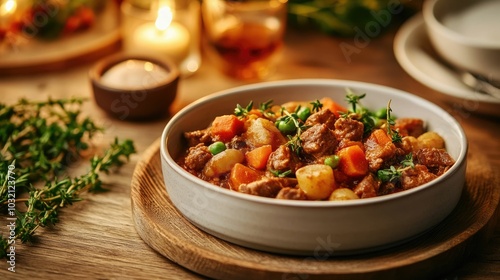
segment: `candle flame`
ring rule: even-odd
[[[0,15],[4,16],[12,13],[16,10],[17,6],[17,2],[14,0],[6,0],[0,7]]]
[[[171,8],[167,6],[164,6],[159,8],[158,12],[158,16],[156,20],[155,25],[160,31],[165,31],[170,25],[172,21],[173,17],[173,13]]]

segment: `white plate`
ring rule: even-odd
[[[458,110],[474,113],[479,113],[497,116],[500,116],[500,100],[488,95],[481,93],[470,88],[461,82],[458,73],[439,58],[433,49],[427,35],[423,18],[421,14],[419,14],[405,22],[395,36],[394,45],[394,50],[395,56],[400,65],[407,73],[418,81],[427,86],[442,93],[453,97],[454,107]]]

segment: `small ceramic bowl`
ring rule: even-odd
[[[178,87],[179,77],[179,71],[175,64],[167,58],[149,56],[126,54],[119,54],[107,57],[99,61],[93,66],[89,72],[94,98],[97,105],[106,112],[111,115],[122,120],[144,120],[166,116],[169,112],[169,108],[176,96]]]
[[[457,121],[441,108],[432,103],[414,95],[384,86],[352,81],[312,79],[258,83],[226,90],[203,98],[189,105],[173,116],[164,129],[161,140],[161,164],[166,189],[172,202],[182,215],[199,228],[224,240],[255,249],[282,254],[328,256],[366,252],[396,245],[415,237],[436,225],[449,215],[459,201],[465,180],[467,141],[463,130]],[[430,182],[415,188],[390,195],[347,201],[298,201],[274,199],[245,194],[218,187],[202,180],[187,172],[176,163],[184,147],[183,132],[206,128],[214,117],[224,114],[232,114],[237,104],[247,104],[251,101],[260,104],[272,99],[274,104],[282,104],[289,101],[309,101],[329,97],[348,108],[345,101],[346,87],[357,93],[367,93],[361,103],[368,108],[384,108],[390,99],[393,113],[399,117],[412,117],[424,119],[429,130],[436,131],[445,139],[448,152],[457,161],[445,174]]]
[[[500,80],[500,36],[498,30],[500,23],[500,18],[498,14],[500,10],[500,1],[478,0],[466,0],[462,1],[450,0],[430,0],[424,2],[423,9],[423,15],[426,27],[432,44],[436,51],[443,59],[454,67],[480,75],[487,79],[496,80]]]

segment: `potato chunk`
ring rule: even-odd
[[[329,198],[329,200],[333,201],[348,200],[359,199],[358,195],[355,194],[351,189],[347,188],[338,188],[333,191]]]
[[[445,147],[445,143],[443,138],[438,134],[435,132],[430,131],[432,132],[426,132],[420,135],[417,139],[419,147],[420,148],[435,148],[442,149]]]
[[[205,177],[210,178],[215,178],[221,175],[230,171],[236,163],[240,163],[244,161],[244,154],[240,150],[232,149],[228,149],[221,152],[212,157],[207,163],[202,172]]]
[[[273,122],[262,118],[257,118],[259,119],[252,120],[246,132],[246,138],[249,145],[256,148],[266,145],[270,145],[275,149],[280,145],[286,143],[286,139],[284,137],[276,127]]]
[[[307,165],[298,169],[296,172],[296,176],[298,183],[299,188],[306,194],[309,199],[314,200],[320,200],[328,198],[334,190],[336,186],[335,181],[334,174],[332,168],[326,165],[320,164],[314,164],[312,165]]]

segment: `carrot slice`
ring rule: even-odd
[[[388,144],[386,143],[392,143],[392,141],[391,139],[383,129],[376,129],[371,133],[370,137],[374,137],[374,139],[379,145],[383,147],[384,146]]]
[[[231,170],[229,179],[231,185],[231,189],[236,190],[238,190],[238,187],[242,184],[247,184],[257,180],[261,177],[259,173],[256,171],[240,163],[238,163],[234,165],[234,166]]]
[[[210,132],[213,137],[222,141],[230,141],[233,137],[242,133],[244,129],[244,123],[234,115],[223,115],[215,118],[211,125]]]
[[[272,152],[272,146],[270,145],[264,145],[262,146],[254,149],[246,153],[245,156],[247,162],[250,167],[260,170],[264,169],[266,167],[267,163],[269,157]]]
[[[347,112],[348,110],[344,107],[336,102],[332,99],[327,97],[325,97],[320,100],[320,101],[323,105],[323,109],[328,109],[338,117],[340,114],[340,112]]]
[[[354,177],[362,176],[368,174],[368,162],[365,156],[365,154],[361,147],[357,145],[353,145],[342,149],[338,152],[340,157],[339,166],[340,171],[349,176]]]

